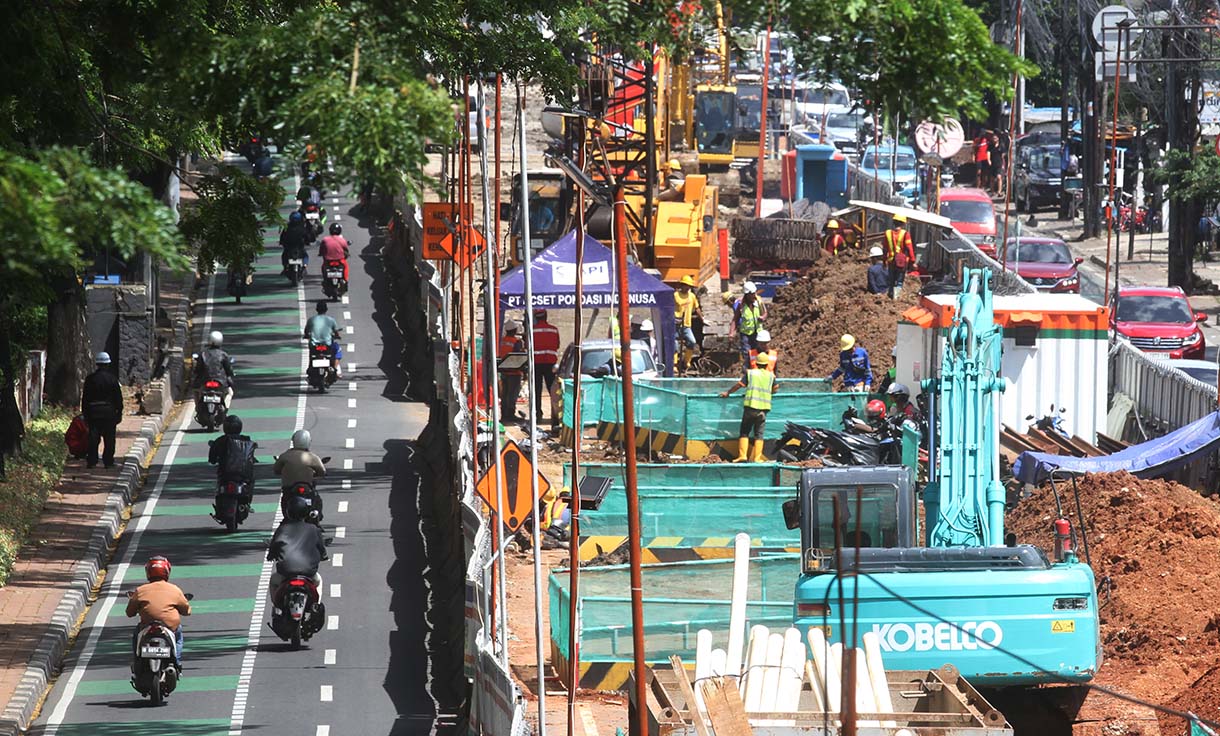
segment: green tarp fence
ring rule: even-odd
[[[716,647],[727,646],[733,560],[710,560],[642,566],[646,654],[649,662],[666,662],[674,653],[693,663],[698,629],[711,629]],[[624,565],[582,568],[580,576],[579,631],[582,661],[630,661],[632,657],[631,611],[629,569]],[[793,620],[793,589],[800,572],[799,555],[781,554],[751,559],[747,609],[747,628],[758,623],[777,630],[790,626]],[[548,576],[550,636],[564,657],[570,657],[568,572],[564,569]]]
[[[720,393],[734,386],[736,378],[674,378],[670,379],[637,379],[634,383],[635,425],[640,429],[681,435],[691,440],[710,441],[738,438],[744,391],[740,390],[728,398],[721,398]],[[825,379],[782,378],[766,423],[766,439],[776,439],[782,435],[786,422],[790,421],[821,428],[839,429],[843,413],[850,407],[862,414],[868,395],[858,392],[831,392]],[[584,378],[582,379],[581,418],[583,426],[594,426],[601,422],[620,423],[622,414],[621,383],[617,378]],[[573,428],[574,386],[569,379],[563,382],[563,425]]]
[[[795,497],[801,468],[774,464],[686,464],[640,464],[637,468],[642,537],[683,537],[682,546],[702,546],[700,540],[706,538],[731,538],[741,532],[749,534],[755,544],[772,548],[799,545],[799,530],[785,529],[781,507],[782,502]],[[611,478],[613,485],[599,509],[581,511],[580,537],[627,535],[626,498],[622,465],[606,463],[581,463],[582,476],[597,476]],[[564,465],[564,482],[570,487],[572,466]]]

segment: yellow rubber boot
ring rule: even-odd
[[[685,372],[690,369],[691,362],[695,353],[694,349],[686,348],[682,352],[682,371]]]
[[[739,439],[738,456],[731,462],[746,462],[748,458],[747,457],[750,439],[744,437]]]
[[[751,443],[749,458],[749,462],[754,463],[758,463],[763,462],[763,456],[762,458],[764,442],[762,440],[758,440]]]

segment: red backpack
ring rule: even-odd
[[[77,415],[72,421],[65,433],[65,441],[70,455],[77,458],[83,458],[88,452],[89,429],[82,415]]]

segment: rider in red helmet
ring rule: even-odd
[[[172,565],[166,557],[158,555],[149,559],[145,566],[146,576],[149,582],[128,593],[129,600],[126,609],[126,617],[140,616],[140,624],[133,635],[133,648],[140,630],[144,625],[158,621],[175,632],[176,644],[175,653],[180,670],[183,645],[183,634],[180,617],[190,615],[191,609],[189,602],[180,588],[169,582]]]

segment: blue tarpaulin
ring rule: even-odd
[[[1220,448],[1220,410],[1164,436],[1127,448],[1108,456],[1081,458],[1037,452],[1023,452],[1013,465],[1014,475],[1024,483],[1038,484],[1049,478],[1052,472],[1073,475],[1125,471],[1140,478],[1156,478],[1175,471],[1201,456]]]

